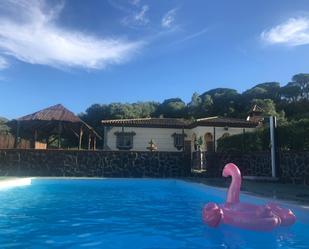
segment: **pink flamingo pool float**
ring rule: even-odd
[[[203,217],[203,221],[211,227],[216,227],[221,223],[227,224],[246,229],[254,230],[267,231],[271,230],[279,226],[290,226],[295,222],[296,218],[292,211],[289,209],[283,208],[273,203],[269,203],[262,206],[246,203],[242,203],[239,201],[239,197],[241,182],[241,175],[240,171],[236,165],[231,162],[224,167],[222,175],[225,177],[232,176],[232,181],[228,190],[226,203],[218,205],[212,202],[209,203],[204,206],[202,215]]]

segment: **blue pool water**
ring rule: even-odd
[[[0,191],[0,248],[127,248],[161,248],[212,248],[216,249],[235,248],[309,248],[309,212],[295,207],[293,208],[298,218],[297,222],[292,228],[282,228],[269,232],[259,232],[247,231],[223,225],[216,229],[210,228],[203,224],[201,218],[201,211],[204,204],[210,201],[223,202],[225,198],[225,191],[203,185],[176,180],[138,180],[110,179],[94,180],[34,179],[31,186],[20,187]],[[265,200],[249,196],[242,195],[242,200],[257,203],[265,203]]]

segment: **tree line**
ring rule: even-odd
[[[180,98],[170,98],[163,101],[163,103],[152,101],[129,103],[93,104],[83,113],[79,115],[83,120],[95,127],[100,127],[100,120],[107,119],[138,118],[154,117],[179,118],[193,119],[211,116],[224,116],[236,118],[246,118],[253,105],[257,104],[265,111],[264,115],[276,115],[281,122],[309,118],[309,74],[301,73],[293,76],[290,82],[281,87],[279,82],[267,82],[258,84],[242,93],[230,88],[218,88],[212,89],[201,94],[194,92],[190,102],[186,103]]]
[[[218,88],[212,89],[201,94],[193,92],[190,103],[186,103],[180,98],[170,98],[163,101],[162,103],[153,101],[127,103],[93,104],[84,113],[78,114],[82,119],[100,131],[101,129],[100,121],[106,119],[139,118],[154,117],[179,118],[194,119],[212,116],[224,116],[236,118],[246,118],[253,105],[257,104],[265,111],[264,115],[273,115],[277,116],[280,122],[285,122],[309,118],[309,74],[301,73],[293,76],[290,82],[281,87],[279,82],[267,82],[258,84],[240,94],[236,89],[226,88]],[[0,131],[8,131],[8,128],[5,124],[7,120],[0,117]]]

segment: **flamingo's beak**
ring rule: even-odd
[[[232,175],[232,172],[237,172],[240,176],[241,174],[237,166],[233,163],[229,163],[227,164],[226,164],[223,170],[222,175],[223,177],[227,177]]]
[[[223,170],[222,175],[224,177],[228,177],[229,175],[227,171],[228,170]]]

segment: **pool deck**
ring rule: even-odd
[[[291,184],[285,183],[287,184],[276,182],[259,181],[247,180],[243,180],[242,183],[241,190],[242,192],[257,196],[269,198],[276,200],[280,200],[287,201],[291,202],[295,204],[307,206],[309,207],[309,186]],[[192,177],[183,179],[194,182],[202,183],[206,185],[228,189],[231,180],[226,179],[216,178],[205,178]]]

